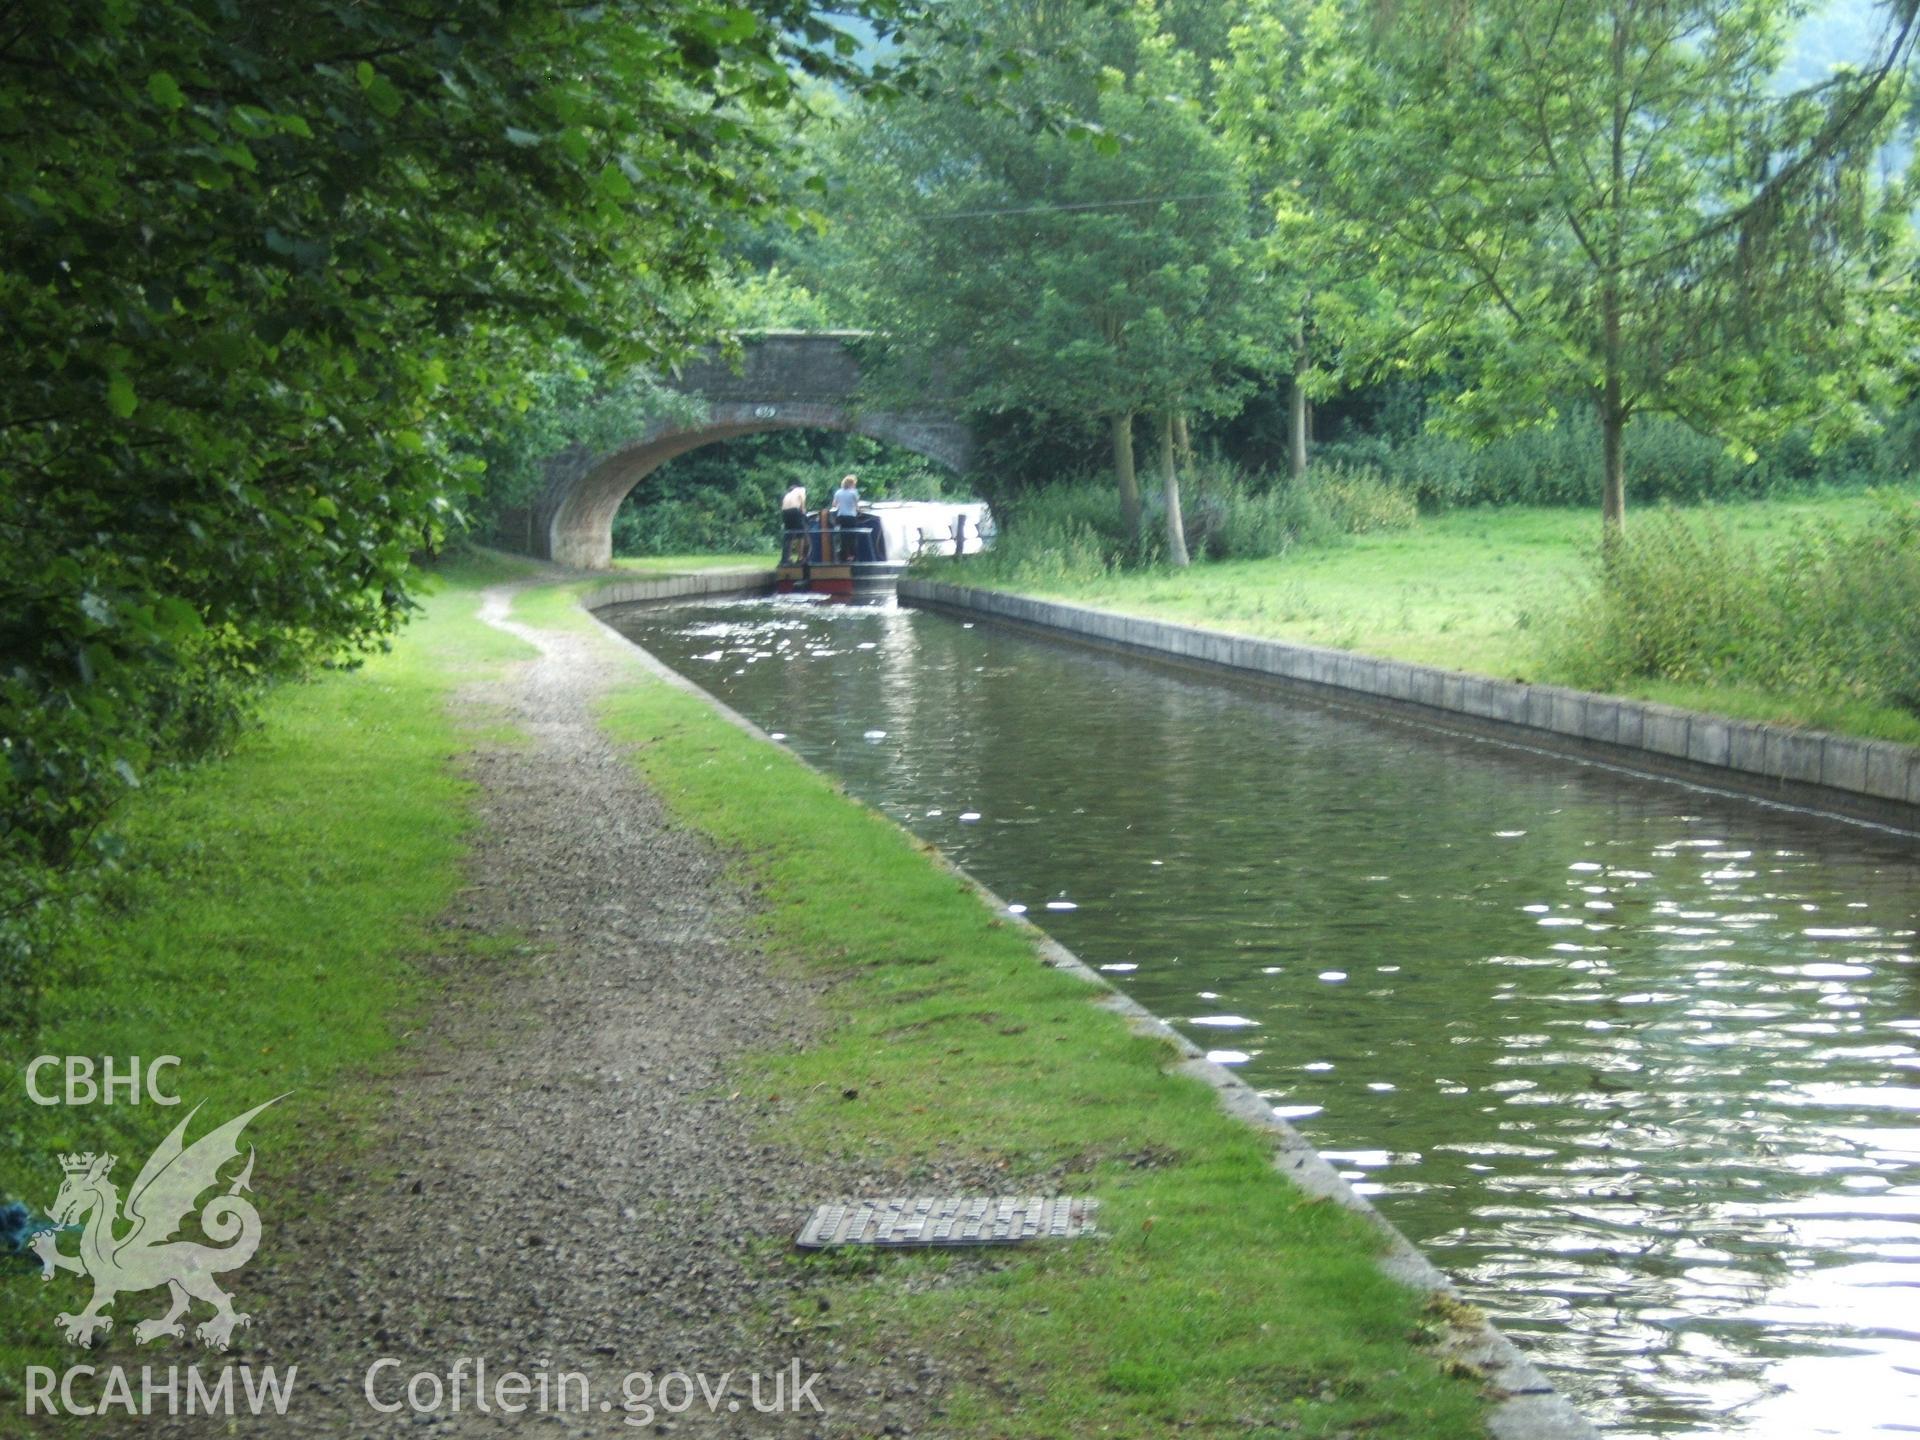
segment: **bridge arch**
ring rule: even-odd
[[[962,473],[970,466],[973,436],[963,422],[934,406],[912,412],[864,409],[857,400],[860,376],[856,350],[861,332],[768,332],[747,341],[738,372],[716,356],[703,359],[685,370],[674,388],[705,402],[705,418],[691,423],[663,422],[609,453],[591,454],[575,451],[550,463],[548,485],[534,515],[533,537],[548,559],[577,569],[605,569],[612,564],[611,526],[621,502],[648,473],[677,456],[710,443],[775,429],[816,428],[854,432],[897,445]]]

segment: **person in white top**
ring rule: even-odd
[[[850,474],[843,477],[839,488],[833,494],[831,504],[835,527],[839,534],[839,558],[844,562],[852,559],[855,553],[855,535],[860,525],[858,508],[859,496],[857,477]]]

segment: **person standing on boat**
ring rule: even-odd
[[[844,562],[852,559],[855,552],[855,534],[859,525],[859,496],[857,476],[850,474],[843,477],[839,488],[833,494],[831,504],[834,525],[839,535],[839,559]]]
[[[798,558],[803,562],[808,558],[806,554],[806,519],[807,493],[804,484],[797,482],[783,495],[781,509],[785,535],[785,548],[788,555],[792,556],[796,537],[800,542],[800,553]]]
[[[806,520],[807,492],[804,484],[797,482],[784,495],[781,502],[781,508],[785,529],[791,531],[804,529]]]

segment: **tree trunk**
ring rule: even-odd
[[[1138,543],[1142,514],[1142,502],[1136,471],[1133,440],[1133,413],[1127,412],[1109,417],[1115,472],[1123,517],[1129,542]]]
[[[1304,314],[1296,328],[1293,374],[1291,378],[1289,434],[1290,442],[1290,475],[1296,482],[1304,475],[1308,464],[1308,404],[1304,382],[1308,366]]]
[[[1625,482],[1624,432],[1631,410],[1624,397],[1621,301],[1617,285],[1610,279],[1604,284],[1601,298],[1604,354],[1604,379],[1599,399],[1599,417],[1603,439],[1603,536],[1609,541],[1619,536],[1624,530]]]
[[[1175,463],[1175,416],[1170,411],[1161,417],[1161,465],[1165,500],[1168,559],[1174,566],[1184,568],[1190,563],[1185,540],[1183,519],[1181,512],[1178,474]]]
[[[1623,394],[1624,356],[1620,280],[1625,252],[1626,141],[1631,111],[1627,70],[1628,39],[1625,16],[1615,11],[1611,48],[1613,108],[1609,190],[1610,228],[1605,275],[1601,293],[1604,357],[1604,375],[1601,400],[1604,468],[1603,489],[1603,549],[1611,550],[1613,542],[1623,533],[1625,481],[1624,432],[1629,413]]]
[[[1178,413],[1174,418],[1175,436],[1176,460],[1181,472],[1191,473],[1193,464],[1193,450],[1187,417],[1182,413]]]
[[[1627,417],[1620,404],[1618,377],[1611,377],[1604,389],[1600,409],[1600,422],[1602,427],[1604,466],[1603,489],[1603,533],[1610,539],[1623,533],[1625,480],[1624,433]]]

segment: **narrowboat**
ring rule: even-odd
[[[837,529],[826,509],[807,516],[804,529],[785,531],[775,587],[780,591],[833,594],[882,593],[893,590],[913,559],[929,555],[956,557],[978,552],[992,541],[992,519],[987,506],[980,502],[881,501],[863,504],[853,526]]]

